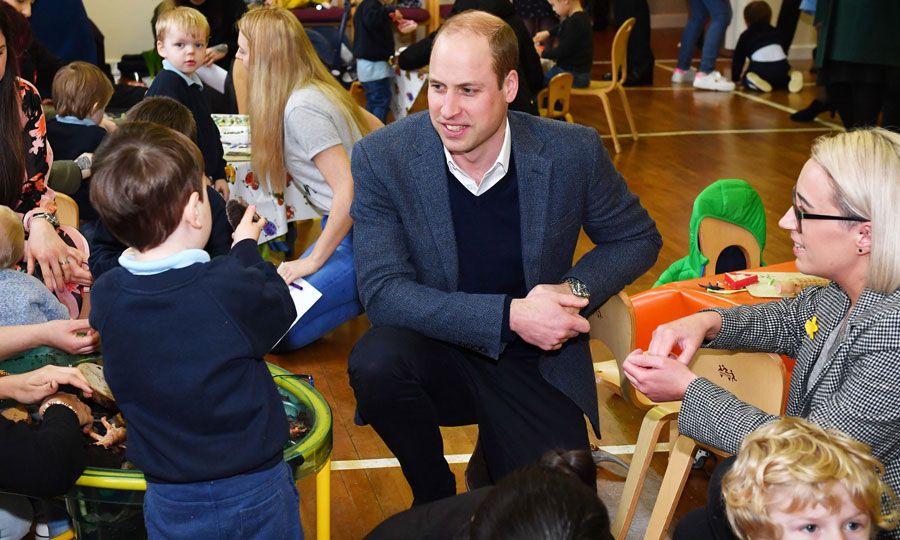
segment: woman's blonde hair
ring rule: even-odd
[[[6,269],[11,268],[23,259],[24,253],[24,230],[21,218],[11,209],[6,206],[0,205],[0,269]]]
[[[322,63],[298,19],[288,10],[278,7],[262,7],[247,12],[238,23],[238,27],[249,43],[248,96],[248,109],[251,127],[253,168],[274,192],[284,191],[287,173],[284,162],[284,113],[286,104],[293,90],[311,85],[320,91],[338,108],[351,130],[354,126],[363,137],[370,131],[364,112]]]
[[[764,425],[745,438],[733,466],[724,476],[722,485],[727,517],[732,529],[741,540],[781,538],[780,527],[772,521],[768,513],[771,504],[776,502],[787,513],[820,505],[830,510],[838,509],[842,501],[831,490],[836,485],[844,486],[855,506],[870,517],[872,523],[883,529],[892,529],[898,525],[898,501],[893,491],[883,482],[884,466],[871,455],[869,447],[835,430],[824,429],[801,418],[786,417],[778,421]]]
[[[880,293],[889,294],[900,288],[900,237],[897,233],[900,228],[900,212],[897,207],[900,196],[900,135],[881,128],[868,128],[827,136],[819,137],[812,145],[811,158],[824,169],[829,176],[835,192],[835,204],[848,215],[859,216],[871,220],[871,237],[872,242],[866,286]]]

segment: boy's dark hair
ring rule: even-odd
[[[181,220],[184,209],[192,193],[204,194],[204,165],[202,156],[197,146],[184,135],[171,129],[150,122],[133,122],[125,124],[105,138],[94,155],[90,199],[104,224],[115,237],[127,245],[143,251],[160,245],[174,232]]]
[[[197,138],[197,127],[192,113],[185,105],[167,96],[151,96],[143,99],[126,112],[126,122],[149,122],[178,131],[196,142]]]
[[[544,465],[530,465],[510,474],[499,482],[479,506],[473,517],[469,531],[469,538],[473,540],[588,540],[611,540],[609,516],[606,509],[593,490],[574,477],[555,471]]]
[[[81,61],[75,61],[59,69],[53,79],[52,86],[52,95],[57,114],[61,116],[73,116],[80,119],[88,118],[94,111],[106,108],[114,92],[113,86],[107,77],[97,66]]]
[[[758,23],[764,23],[771,24],[772,10],[768,3],[763,0],[755,0],[745,6],[743,14],[745,21],[748,26]]]

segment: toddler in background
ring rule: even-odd
[[[414,31],[418,25],[413,21],[403,19],[399,10],[392,6],[392,0],[363,0],[358,6],[354,15],[354,36],[353,53],[357,60],[357,76],[365,92],[366,98],[366,109],[385,124],[392,96],[392,79],[393,71],[388,61],[395,51],[392,21],[396,23],[399,29],[404,33]]]
[[[263,357],[294,322],[296,312],[288,287],[272,264],[261,259],[256,243],[265,220],[253,221],[254,207],[250,205],[236,229],[229,254],[211,258],[204,250],[213,224],[200,151],[185,135],[153,123],[129,122],[108,137],[95,154],[91,198],[106,228],[130,247],[119,259],[121,266],[105,273],[93,285],[90,323],[103,337],[104,375],[128,423],[127,459],[143,471],[147,482],[143,514],[149,538],[185,539],[230,538],[302,539],[298,494],[283,452],[289,429],[282,401]]]
[[[131,108],[126,114],[126,122],[149,122],[178,131],[196,143],[197,131],[195,122],[189,109],[174,99],[162,96],[147,97]],[[98,222],[90,250],[89,264],[91,272],[95,280],[108,270],[119,266],[118,259],[125,250],[127,246],[110,233],[102,222]],[[212,257],[227,254],[230,249],[233,230],[227,219],[225,201],[207,184],[206,189],[208,195],[212,217],[212,228],[209,239],[203,249]]]
[[[52,85],[52,95],[56,110],[56,117],[47,121],[47,137],[53,149],[55,160],[75,160],[82,172],[84,178],[78,189],[72,196],[79,208],[80,230],[89,241],[96,225],[97,215],[89,201],[90,179],[88,175],[91,162],[77,159],[83,154],[92,154],[106,135],[108,129],[114,129],[115,124],[104,120],[105,110],[113,94],[113,85],[99,68],[86,62],[76,61],[61,68],[54,77]]]
[[[163,12],[156,21],[157,51],[163,59],[163,70],[156,76],[145,96],[167,96],[183,104],[192,112],[197,128],[197,143],[204,159],[206,176],[211,179],[214,188],[227,201],[230,191],[225,175],[224,151],[221,143],[219,130],[211,118],[211,107],[202,82],[195,72],[204,63],[210,27],[205,17],[195,9],[187,7],[176,7]]]
[[[791,70],[787,59],[787,55],[781,44],[782,36],[771,24],[772,10],[765,0],[756,0],[746,5],[743,13],[747,29],[739,36],[732,61],[732,80],[736,82],[741,81],[745,87],[763,92],[786,88],[793,93],[799,92],[803,86],[803,77],[801,71]],[[744,65],[749,58],[749,66],[744,73]]]
[[[0,326],[24,325],[42,323],[53,320],[69,319],[69,311],[39,279],[17,269],[18,262],[23,260],[24,248],[24,230],[21,218],[8,207],[0,205]]]
[[[553,60],[557,63],[545,73],[544,85],[547,85],[552,77],[563,72],[573,73],[573,87],[582,88],[590,85],[593,56],[593,35],[591,18],[582,8],[581,0],[549,0],[553,10],[561,19],[560,24],[548,31],[539,31],[533,38],[540,57],[546,59]],[[539,45],[552,37],[558,38],[555,47],[546,46],[542,51]]]
[[[722,487],[727,517],[732,529],[741,540],[781,540],[817,538],[871,539],[877,529],[894,529],[898,519],[898,501],[892,489],[883,482],[884,467],[871,454],[868,446],[834,430],[827,430],[800,418],[787,417],[761,427],[745,438],[733,466],[723,477]]]

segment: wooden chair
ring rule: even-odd
[[[742,253],[746,262],[745,268],[758,268],[761,263],[761,248],[756,238],[749,230],[734,224],[712,217],[706,217],[700,221],[698,232],[699,247],[702,254],[709,259],[709,263],[705,266],[704,276],[715,275],[722,272],[717,270],[718,259],[725,249],[735,245]]]
[[[592,80],[587,88],[572,88],[572,95],[589,95],[598,97],[602,102],[616,153],[620,153],[621,149],[618,139],[610,104],[608,94],[617,91],[622,100],[632,137],[636,142],[638,137],[630,107],[623,85],[627,74],[627,45],[631,31],[635,23],[635,18],[629,18],[620,27],[614,37],[612,48],[612,62],[611,71],[612,77],[610,81],[600,81]]]
[[[560,73],[553,77],[546,88],[542,89],[537,96],[537,103],[540,116],[555,119],[563,118],[570,123],[574,123],[573,118],[569,111],[570,107],[570,98],[572,89],[573,75],[570,73]],[[558,104],[560,108],[556,108]]]
[[[700,349],[690,365],[693,372],[714,382],[744,401],[772,414],[781,414],[786,388],[786,371],[783,361],[778,355],[767,353]],[[636,508],[642,485],[662,428],[677,417],[681,402],[662,403],[647,412],[642,423],[635,451],[623,491],[622,497],[611,527],[612,534],[618,539],[625,538]],[[644,540],[661,540],[667,531],[691,467],[694,450],[699,446],[698,442],[684,435],[678,435],[670,444],[669,462],[644,536]],[[724,455],[720,450],[710,449],[718,454]]]
[[[68,225],[77,229],[79,226],[79,209],[77,203],[69,196],[58,191],[56,194],[55,202],[57,209],[56,213],[61,225]]]
[[[636,320],[634,308],[626,292],[622,291],[612,297],[587,318],[590,324],[590,345],[597,382],[610,388],[628,402],[645,410],[653,407],[655,403],[636,391],[626,378],[622,369],[624,361],[628,354],[635,349],[636,335]]]
[[[632,387],[622,371],[622,365],[626,357],[635,347],[636,325],[634,309],[628,296],[623,290],[611,297],[587,318],[590,324],[590,347],[595,373],[596,382],[607,386],[631,404],[650,403],[644,409],[655,405]],[[602,450],[594,450],[593,455],[595,463],[605,461],[615,463],[628,471],[628,465],[618,458]]]

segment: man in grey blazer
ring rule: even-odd
[[[445,459],[439,426],[477,424],[489,476],[495,481],[552,448],[588,448],[585,413],[599,437],[597,404],[585,316],[653,265],[662,242],[654,223],[616,171],[594,130],[507,111],[518,87],[516,38],[503,20],[482,12],[468,12],[449,19],[436,38],[430,62],[429,115],[419,114],[379,130],[357,143],[351,158],[356,193],[351,212],[354,222],[354,250],[360,295],[373,326],[356,345],[349,359],[350,380],[362,419],[371,424],[400,462],[417,504],[455,494],[455,479]],[[582,227],[596,246],[572,266],[574,250]]]

